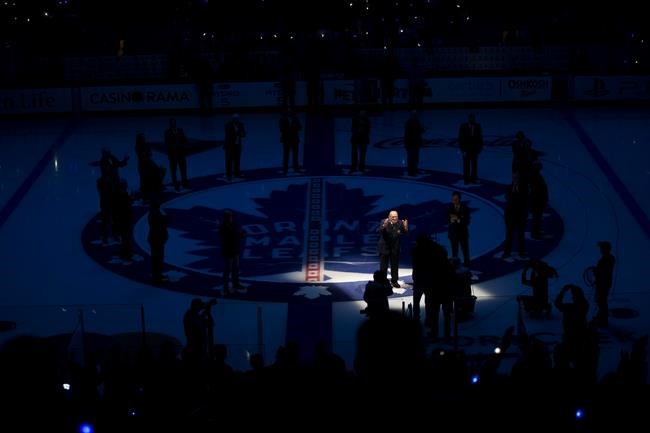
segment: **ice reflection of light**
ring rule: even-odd
[[[472,294],[478,297],[490,297],[495,295],[491,292],[482,287],[478,284],[472,284]]]

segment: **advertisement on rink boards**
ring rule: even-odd
[[[71,112],[73,108],[71,93],[71,89],[67,88],[34,88],[32,89],[0,89],[0,114],[17,114],[40,113],[58,113]]]
[[[650,76],[576,76],[574,79],[574,92],[573,96],[575,100],[585,101],[592,100],[616,100],[625,101],[646,100],[650,99]]]
[[[424,85],[422,99],[422,103],[487,102],[524,101],[546,101],[551,99],[552,81],[550,77],[471,77],[467,78],[433,78],[424,80]],[[382,91],[386,90],[379,79],[362,79],[358,80],[328,80],[323,83],[324,105],[380,104],[387,101],[397,105],[413,102],[410,94],[412,86],[408,79],[397,79],[393,81],[392,98],[382,96]]]
[[[81,89],[81,111],[142,110],[169,109],[195,109],[200,107],[198,87],[193,84],[177,84],[173,85],[131,86],[90,87]],[[279,82],[238,82],[236,83],[214,83],[212,87],[212,104],[213,108],[270,107],[278,107],[283,105],[283,93]],[[295,84],[294,99],[296,106],[306,105],[306,87],[304,82],[299,82]]]

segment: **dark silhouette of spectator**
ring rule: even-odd
[[[210,356],[209,375],[209,380],[214,390],[218,390],[232,385],[232,384],[235,379],[235,374],[233,368],[227,363],[228,351],[227,346],[223,344],[213,344],[209,339],[212,332],[210,328],[208,328],[208,340],[207,344]],[[219,395],[219,398],[224,399],[229,397],[225,395]],[[214,299],[213,302],[217,303]]]
[[[273,372],[270,368],[266,366],[263,355],[259,353],[252,353],[249,358],[250,369],[243,372],[240,377],[240,384],[249,389],[256,390],[263,390],[270,389],[273,378]],[[251,402],[254,404],[264,404],[264,394],[260,393],[255,396],[256,398]]]
[[[541,260],[531,259],[522,271],[521,278],[522,284],[532,287],[532,296],[526,295],[518,296],[518,300],[522,302],[526,312],[536,315],[540,315],[543,313],[549,314],[551,311],[551,306],[549,302],[548,283],[550,278],[557,278],[558,274],[556,270],[545,262]]]
[[[594,325],[604,327],[608,326],[608,318],[609,314],[608,301],[609,294],[613,285],[613,273],[616,260],[611,253],[611,243],[608,241],[601,241],[597,244],[600,249],[601,256],[595,268],[595,300],[598,310],[593,320]]]
[[[564,373],[578,386],[594,385],[597,380],[597,372],[599,349],[597,341],[598,337],[593,327],[587,326],[586,318],[589,306],[586,298],[581,288],[572,284],[568,284],[563,287],[556,297],[555,305],[563,314],[563,334],[562,341],[555,347],[555,355],[558,362],[557,366],[564,369]],[[572,297],[572,302],[564,302],[563,298],[566,291],[571,291]]]
[[[178,128],[176,124],[176,119],[170,117],[169,122],[169,127],[165,132],[164,136],[170,167],[170,172],[173,184],[176,191],[180,191],[180,185],[177,179],[177,166],[180,170],[181,179],[183,188],[189,188],[189,184],[187,176],[187,164],[186,160],[187,152],[187,138],[182,128]]]
[[[328,344],[324,341],[320,339],[315,346],[312,377],[315,383],[321,389],[324,387],[335,392],[340,392],[340,387],[346,379],[347,372],[344,360],[338,355],[332,352]]]
[[[145,134],[139,131],[136,135],[135,144],[135,150],[138,161],[138,172],[140,184],[140,191],[144,192],[147,183],[146,178],[146,174],[147,170],[146,166],[148,161],[152,159],[152,151],[150,146],[146,139]]]
[[[119,172],[119,168],[126,166],[129,159],[129,155],[125,155],[122,160],[117,159],[108,148],[104,147],[102,150],[102,155],[99,162],[101,174],[101,176],[106,178],[106,181],[116,186],[120,179]]]
[[[365,167],[366,154],[370,139],[370,135],[371,123],[365,110],[361,110],[352,120],[351,135],[351,163],[350,174],[356,171],[365,172]]]
[[[462,153],[463,163],[463,175],[465,184],[477,183],[478,174],[478,158],[483,146],[483,135],[481,125],[476,122],[475,114],[469,114],[468,121],[460,125],[458,136],[458,141],[460,149]]]
[[[425,326],[429,328],[428,337],[433,338],[438,338],[439,334],[439,323],[440,311],[442,308],[443,318],[443,331],[445,339],[451,337],[451,331],[453,304],[455,297],[455,285],[457,279],[453,265],[448,259],[448,255],[446,249],[441,245],[434,242],[432,246],[432,260],[428,265],[432,280],[432,283],[425,292],[425,309],[426,313]]]
[[[425,130],[419,119],[417,111],[413,110],[411,113],[409,118],[405,124],[404,141],[407,157],[407,170],[409,176],[417,176],[418,172],[419,158],[420,149],[423,143],[422,135]]]
[[[212,317],[211,308],[218,302],[214,298],[206,304],[201,298],[194,298],[191,302],[190,308],[185,313],[183,319],[183,323],[186,340],[186,345],[183,351],[183,359],[191,363],[207,361],[212,349],[212,340],[214,321]]]
[[[168,238],[168,215],[160,209],[160,203],[156,200],[152,200],[148,218],[149,228],[149,232],[147,240],[150,245],[152,265],[152,282],[156,284],[162,283],[169,280],[163,273],[164,253],[165,244]]]
[[[229,121],[225,125],[225,132],[224,147],[226,171],[226,178],[231,181],[233,173],[236,178],[241,176],[240,169],[240,162],[242,150],[242,142],[246,134],[245,126],[241,121],[238,114],[235,113]]]
[[[142,195],[143,201],[147,202],[155,198],[158,199],[163,187],[163,180],[166,173],[166,169],[158,165],[153,159],[152,149],[143,132],[138,132],[136,135],[135,151],[138,158],[138,171],[140,183],[140,190]]]
[[[415,320],[420,320],[420,304],[423,295],[431,291],[431,288],[434,284],[434,274],[432,265],[434,261],[433,241],[429,235],[425,233],[420,233],[416,239],[415,247],[411,250],[412,264],[412,276],[413,284],[412,288],[413,294],[413,316]],[[429,301],[425,296],[425,304]]]
[[[362,324],[357,333],[357,350],[354,362],[354,368],[362,387],[369,386],[371,388],[362,388],[367,392],[379,390],[385,391],[408,388],[413,385],[409,381],[405,383],[392,381],[390,377],[390,371],[408,371],[411,378],[420,377],[425,365],[425,353],[421,327],[419,323],[396,312],[390,311],[372,320],[367,320]],[[385,403],[386,393],[375,396]]]
[[[255,371],[263,369],[265,367],[265,363],[264,358],[261,353],[254,353],[250,355],[249,362],[250,365],[252,370]]]
[[[100,202],[101,235],[103,245],[108,243],[109,232],[116,240],[119,239],[119,234],[115,225],[115,204],[116,196],[119,186],[122,181],[119,175],[119,168],[124,167],[127,163],[129,158],[126,154],[122,160],[118,160],[111,152],[108,148],[104,147],[102,153],[99,163],[101,174],[100,178],[96,181]]]
[[[521,182],[520,175],[516,172],[512,174],[512,182],[505,193],[506,205],[504,215],[506,235],[504,246],[503,258],[509,258],[511,252],[513,239],[516,234],[518,239],[518,249],[520,257],[526,257],[525,246],[525,227],[528,215],[528,188],[527,184]]]
[[[391,210],[387,218],[383,220],[378,229],[380,235],[378,242],[378,251],[380,258],[380,270],[387,274],[389,263],[391,272],[391,283],[393,287],[397,288],[401,287],[398,282],[399,276],[399,269],[400,236],[408,232],[408,219],[400,220],[399,219],[397,210]]]
[[[366,315],[371,318],[379,316],[388,312],[389,308],[388,297],[393,294],[392,286],[388,280],[386,273],[380,270],[378,270],[373,273],[373,280],[368,282],[365,287],[363,298],[367,305],[365,309],[361,310],[361,313]]]
[[[280,132],[280,140],[283,146],[283,172],[286,176],[288,172],[288,167],[289,155],[291,154],[293,165],[293,169],[295,173],[300,172],[300,166],[298,157],[300,140],[299,133],[302,129],[302,126],[300,121],[294,112],[289,108],[279,122]]]
[[[285,346],[281,346],[277,349],[275,362],[269,368],[270,373],[269,378],[271,382],[271,388],[281,387],[292,391],[287,394],[292,395],[299,390],[306,392],[308,387],[305,387],[306,372],[304,366],[300,361],[300,345],[294,341],[288,341]]]
[[[617,370],[617,375],[618,383],[626,385],[645,385],[647,381],[648,370],[647,357],[648,333],[634,342],[630,351],[621,350],[621,356]]]
[[[542,239],[541,220],[549,200],[548,188],[542,173],[541,175],[542,164],[538,162],[534,162],[532,165],[532,170],[530,178],[530,201],[531,223],[531,237],[538,240]]]
[[[470,265],[469,242],[469,236],[468,227],[470,223],[470,211],[466,204],[461,202],[461,193],[455,190],[452,194],[452,201],[448,207],[448,236],[450,240],[452,252],[452,259],[456,261],[459,260],[458,255],[458,248],[460,244],[463,255],[463,262],[466,267]]]
[[[234,216],[232,211],[226,210],[223,215],[223,220],[219,225],[218,230],[220,241],[221,256],[223,257],[224,263],[223,276],[224,294],[234,293],[234,290],[245,290],[244,286],[241,285],[239,280],[240,260],[240,254],[241,242],[244,237],[244,233],[239,226],[234,220]],[[232,277],[232,290],[229,284]]]
[[[531,140],[526,137],[523,131],[518,131],[515,137],[515,141],[511,144],[513,157],[512,166],[512,173],[519,173],[520,183],[527,187],[529,182],[533,163],[536,159],[536,153],[533,149]]]
[[[451,291],[454,302],[454,318],[457,323],[471,319],[475,309],[476,296],[472,294],[472,274],[470,270],[462,266],[456,261],[451,260],[452,278]]]
[[[526,340],[526,343],[520,345],[521,355],[512,368],[511,373],[512,383],[517,385],[542,386],[546,386],[551,378],[552,372],[552,357],[544,342],[537,338],[533,337]]]
[[[163,189],[163,182],[166,172],[166,168],[159,165],[153,160],[152,153],[150,152],[144,152],[138,162],[138,167],[140,174],[140,188],[143,201],[148,202],[154,200],[159,200]]]
[[[585,336],[587,326],[587,322],[586,318],[589,305],[582,289],[574,284],[568,284],[562,287],[555,300],[554,304],[559,311],[563,314],[562,325],[563,323],[563,343],[570,348],[576,348],[580,346]],[[572,302],[564,302],[564,295],[570,291],[572,296]]]

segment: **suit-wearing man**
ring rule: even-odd
[[[189,185],[187,177],[187,165],[186,161],[187,147],[187,139],[182,128],[178,128],[176,125],[176,120],[172,117],[169,121],[169,127],[165,132],[165,143],[170,166],[170,174],[176,191],[180,191],[180,186],[178,181],[176,172],[178,167],[180,171],[182,186],[189,189]]]
[[[458,248],[460,244],[463,256],[463,262],[465,266],[469,266],[470,262],[469,247],[469,239],[468,228],[470,221],[470,213],[468,208],[465,204],[461,202],[461,193],[455,190],[452,194],[452,201],[448,207],[448,236],[450,240],[453,260],[458,260]]]
[[[532,147],[532,143],[530,139],[526,137],[523,131],[518,131],[516,134],[516,140],[511,144],[513,157],[512,164],[512,173],[518,173],[520,184],[528,186],[532,169],[532,165],[536,158],[537,152]]]
[[[234,215],[232,211],[226,210],[223,216],[223,220],[219,225],[218,230],[220,241],[221,255],[224,261],[223,278],[224,290],[224,294],[229,294],[234,292],[234,290],[242,290],[245,288],[240,284],[239,277],[239,271],[241,242],[244,237],[244,233],[234,219]],[[230,285],[232,279],[232,290]]]
[[[511,252],[513,239],[516,234],[518,238],[518,248],[520,257],[526,256],[525,249],[525,227],[528,215],[528,185],[521,182],[520,177],[518,173],[512,173],[512,182],[506,191],[505,195],[506,199],[506,205],[504,214],[506,233],[506,237],[504,243],[504,249],[503,258],[509,258]]]
[[[380,236],[378,242],[378,252],[380,256],[380,271],[387,273],[389,263],[391,271],[391,283],[393,287],[397,288],[401,287],[398,282],[399,274],[398,268],[399,264],[400,240],[401,235],[408,232],[408,219],[399,220],[397,210],[391,210],[387,218],[383,220],[379,228]]]
[[[226,176],[229,181],[233,175],[236,177],[240,177],[240,163],[242,148],[242,141],[246,134],[244,125],[239,118],[239,114],[234,114],[230,120],[225,125],[225,131],[224,148],[225,154]]]
[[[468,121],[462,124],[459,129],[458,140],[463,159],[463,175],[465,184],[477,183],[477,173],[478,157],[483,147],[483,135],[481,125],[477,122],[474,114],[468,115]]]

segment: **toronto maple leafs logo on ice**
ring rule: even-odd
[[[222,263],[217,231],[218,222],[226,209],[232,209],[244,235],[241,245],[241,268],[253,270],[258,278],[301,271],[304,264],[306,247],[310,240],[306,228],[310,206],[307,183],[289,185],[285,188],[272,191],[267,197],[251,197],[257,211],[253,214],[237,210],[232,202],[225,206],[211,207],[199,205],[188,208],[174,208],[172,204],[167,210],[170,216],[170,228],[175,237],[195,241],[189,244],[192,249],[184,255],[195,259],[182,264],[196,271],[218,274],[222,273]],[[377,265],[377,230],[379,223],[386,215],[389,209],[378,209],[378,201],[384,197],[377,195],[366,195],[362,188],[347,186],[341,182],[324,182],[324,197],[325,209],[319,243],[325,268],[325,281],[342,272],[365,273],[372,272]],[[400,209],[401,214],[409,218],[411,229],[433,233],[446,231],[445,203],[434,199],[417,204],[397,203],[395,207]],[[409,267],[409,254],[404,254],[404,266]],[[176,239],[170,239],[170,243],[183,243]],[[409,238],[405,243],[405,249],[408,253]]]

